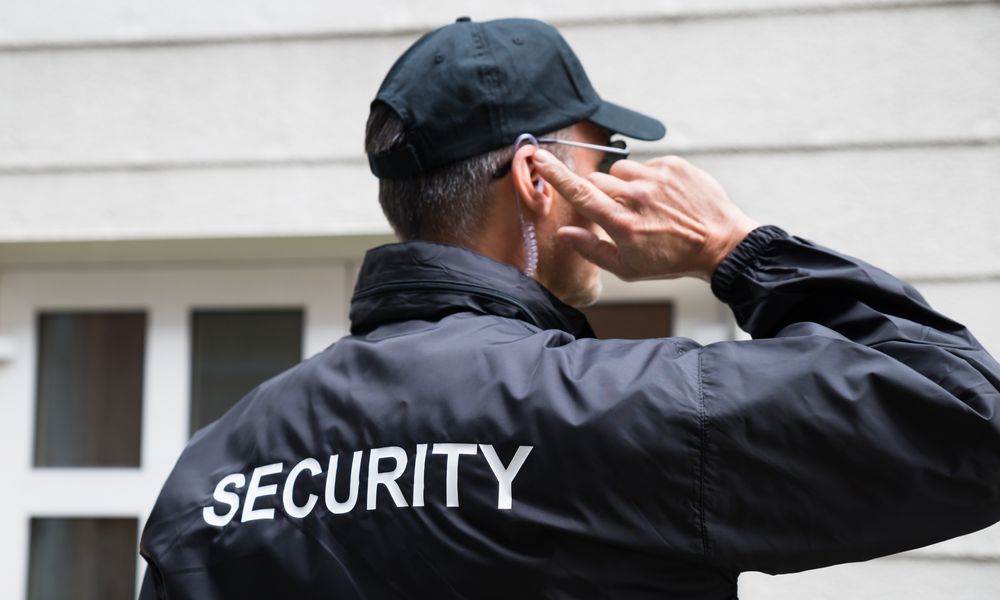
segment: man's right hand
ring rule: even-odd
[[[729,198],[719,183],[710,175],[677,156],[655,158],[643,164],[622,159],[612,166],[611,175],[595,172],[584,178],[575,174],[549,152],[539,149],[533,157],[538,173],[583,215],[603,228],[612,240],[606,240],[583,228],[567,226],[559,229],[558,234],[563,241],[571,244],[585,258],[626,281],[693,276],[709,281],[720,263],[759,223],[745,215]]]

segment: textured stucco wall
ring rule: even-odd
[[[892,0],[719,0],[610,3],[586,0],[569,4],[547,0],[478,3],[391,0],[378,3],[244,1],[240,3],[40,0],[0,5],[0,250],[38,242],[341,236],[387,233],[361,151],[363,125],[369,101],[392,60],[421,32],[466,13],[477,19],[511,15],[543,17],[559,24],[605,97],[661,116],[671,130],[664,142],[639,145],[640,156],[680,153],[715,174],[750,215],[868,260],[914,282],[936,307],[970,326],[987,347],[1000,354],[1000,235],[1000,2]],[[775,578],[748,573],[741,578],[744,598],[994,598],[1000,593],[1000,532],[995,529],[898,557]]]

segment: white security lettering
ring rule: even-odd
[[[407,504],[396,481],[407,467],[407,454],[402,448],[395,446],[380,448],[370,449],[367,495],[367,510],[374,510],[376,506],[377,486],[381,484],[386,487],[397,507],[405,507]],[[385,458],[393,458],[396,464],[395,468],[388,472],[379,472],[378,463]]]
[[[274,519],[274,508],[254,509],[254,505],[257,499],[265,496],[277,494],[277,484],[261,486],[260,482],[263,477],[281,472],[283,468],[283,463],[274,463],[254,469],[248,486],[246,499],[244,505],[241,518],[242,522],[264,519]]]
[[[227,476],[220,480],[215,489],[213,495],[213,499],[217,502],[226,504],[231,508],[223,515],[218,515],[213,506],[203,507],[203,518],[207,524],[218,527],[224,527],[230,522],[237,512],[239,508],[239,498],[238,494],[234,492],[226,491],[226,488],[231,485],[235,488],[242,488],[245,484],[245,476],[241,473],[235,473]]]
[[[296,464],[288,474],[283,490],[282,496],[285,513],[292,517],[299,518],[304,518],[312,511],[318,499],[315,494],[309,494],[307,498],[306,502],[303,506],[299,506],[294,503],[294,485],[297,477],[304,470],[308,470],[313,476],[321,472],[321,467],[317,460],[313,458],[307,458]]]
[[[344,514],[353,509],[357,502],[359,487],[359,478],[361,465],[362,451],[358,450],[353,453],[349,486],[349,495],[346,501],[342,502],[336,501],[335,486],[338,469],[339,455],[330,455],[325,490],[325,503],[329,511],[334,514]]]
[[[510,510],[513,503],[512,484],[534,446],[519,446],[506,466],[499,457],[493,445],[469,443],[416,443],[413,471],[411,507],[425,507],[427,454],[445,455],[445,505],[450,508],[459,507],[459,468],[462,455],[475,455],[481,451],[498,484],[497,509]],[[360,491],[360,475],[364,452],[368,452],[367,510],[377,509],[379,486],[384,486],[396,508],[408,507],[399,482],[407,468],[409,456],[405,449],[395,446],[353,451],[346,499],[338,501],[337,480],[340,455],[330,455],[323,493],[325,507],[331,514],[338,515],[348,513],[357,507]],[[283,462],[255,467],[250,473],[232,473],[219,480],[212,495],[213,504],[201,507],[203,519],[210,526],[227,527],[239,513],[241,522],[275,519],[275,506],[279,500],[264,501],[260,509],[256,506],[263,497],[278,495],[279,483],[265,484],[265,478],[283,473]],[[310,479],[323,473],[322,464],[315,458],[304,458],[292,466],[285,479],[280,496],[283,512],[290,518],[303,519],[311,515],[319,503],[319,493],[302,493],[310,490],[314,480]],[[218,514],[218,505],[226,505],[225,514]],[[391,468],[381,463],[391,459],[394,463]],[[346,484],[341,477],[340,494]],[[245,487],[245,497],[238,491]],[[301,505],[296,503],[296,499],[303,501]],[[296,496],[296,484],[300,493]]]
[[[515,453],[508,466],[504,467],[492,445],[480,444],[479,446],[498,482],[498,509],[512,509],[512,482],[524,463],[533,446],[520,446]]]
[[[473,455],[477,453],[477,448],[476,444],[460,443],[438,443],[433,446],[432,454],[447,454],[446,477],[446,507],[459,507],[458,492],[458,464],[460,455],[464,454],[469,455]]]
[[[420,507],[424,506],[424,475],[427,444],[417,444],[416,455],[414,466],[413,496],[411,505],[415,507]]]

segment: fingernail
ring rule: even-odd
[[[547,151],[543,149],[540,149],[535,152],[534,157],[535,160],[540,163],[545,164],[551,163],[553,158],[551,154]]]

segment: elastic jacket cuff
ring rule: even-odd
[[[791,237],[789,233],[775,225],[762,225],[751,231],[723,260],[717,268],[711,279],[711,290],[718,299],[728,304],[732,301],[738,299],[733,285],[737,277],[749,268],[755,268],[762,253],[770,244],[773,240]]]

